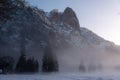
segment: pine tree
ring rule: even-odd
[[[2,56],[4,57],[0,57],[0,69],[2,69],[2,72],[5,73],[11,73],[13,71],[14,59],[12,57],[8,56]]]
[[[16,66],[16,72],[19,73],[27,73],[31,72],[29,73],[38,72],[39,68],[39,66],[38,61],[33,58],[26,59],[26,56],[23,54],[21,54],[21,55],[18,62]]]
[[[37,60],[35,62],[35,72],[38,72],[39,70],[39,64]]]
[[[33,58],[29,58],[26,63],[26,72],[38,72],[39,68],[39,66],[38,61]]]
[[[82,60],[79,66],[79,71],[81,72],[85,72],[86,70],[86,69],[85,65],[83,61]]]
[[[54,72],[58,71],[58,62],[56,58],[55,54],[53,54],[51,48],[50,47],[46,47],[45,52],[43,56],[42,69],[43,72]]]
[[[26,55],[25,54],[21,54],[21,55],[16,66],[16,70],[15,68],[16,72],[21,73],[21,72],[25,72],[26,62]]]
[[[26,36],[25,35],[25,30],[22,28],[21,27],[20,34],[20,53],[21,53],[20,57],[16,66],[16,72],[24,72],[25,70],[26,62],[26,58],[25,51],[26,53],[25,40]]]

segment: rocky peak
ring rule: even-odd
[[[80,27],[79,22],[75,13],[72,9],[72,8],[67,7],[64,11],[65,12],[59,12],[58,9],[56,9],[52,10],[49,14],[49,17],[47,14],[48,19],[52,22],[51,23],[55,24],[60,25],[71,28],[74,30],[76,30],[80,32]]]
[[[55,24],[60,22],[61,17],[61,13],[57,10],[59,9],[54,9],[50,12],[49,19],[52,23],[56,23]]]
[[[73,8],[68,7],[64,10],[64,14],[67,14],[67,16],[76,16],[75,12],[71,9]],[[68,13],[69,13],[69,14],[68,15]]]
[[[77,30],[80,30],[80,27],[79,22],[75,13],[71,8],[67,7],[64,11],[63,15],[63,19],[62,17],[64,23],[69,25]]]

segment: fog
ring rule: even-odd
[[[55,53],[58,61],[59,66],[59,70],[60,74],[62,72],[68,72],[72,73],[75,72],[73,73],[81,72],[83,73],[100,72],[108,73],[113,72],[111,73],[115,72],[119,72],[120,70],[120,55],[119,53],[115,53],[111,51],[109,51],[109,52],[103,49],[96,48],[90,47],[81,47],[83,48],[77,47],[71,47],[73,48],[61,49],[53,49],[53,53]],[[39,71],[41,71],[42,59],[43,54],[41,54],[45,52],[43,51],[39,48],[34,47],[34,49],[32,46],[31,50],[26,50],[27,56],[27,57],[31,57],[33,56],[38,60],[39,64]],[[13,56],[17,61],[16,57],[17,59],[19,55],[14,56],[12,55],[10,56]],[[81,70],[80,67],[80,66],[82,66]]]
[[[100,72],[105,71],[109,72],[110,71],[114,71],[112,70],[116,71],[120,70],[120,58],[119,60],[120,54],[118,54],[108,53],[107,51],[103,50],[101,51],[100,49],[96,48],[73,48],[71,49],[67,49],[57,50],[53,52],[57,53],[57,56],[59,64],[59,71],[62,72]],[[80,65],[82,65],[82,69],[80,69]]]

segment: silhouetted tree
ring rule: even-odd
[[[86,70],[86,69],[85,65],[83,61],[82,60],[79,66],[79,71],[81,72],[85,72]]]
[[[12,57],[8,56],[3,56],[5,57],[0,57],[0,68],[2,71],[2,73],[11,73],[13,71],[14,59]]]
[[[25,56],[26,52],[26,46],[25,48],[26,44],[25,38],[26,40],[25,31],[23,27],[22,27],[20,31],[20,52],[21,54],[17,64],[16,67],[15,71],[20,73],[21,72],[25,72],[26,69],[25,69],[27,61],[26,58],[26,54]]]
[[[57,59],[55,55],[52,51],[50,47],[46,47],[43,57],[43,58],[42,62],[43,60],[42,65],[42,71],[45,72],[53,72],[58,71],[58,63]]]
[[[17,73],[28,73],[31,72],[29,73],[33,72],[37,72],[39,70],[39,66],[38,61],[33,58],[26,59],[26,56],[23,54],[21,54],[21,55],[18,62],[16,66],[16,69],[15,69]]]
[[[26,62],[26,55],[25,54],[21,54],[21,55],[17,63],[15,71],[19,73],[21,72],[25,72]]]
[[[38,72],[39,68],[39,65],[37,60],[34,60],[34,58],[30,58],[27,60],[26,67],[26,72]]]
[[[35,62],[35,72],[38,72],[39,70],[39,64],[37,60]]]

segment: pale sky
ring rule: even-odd
[[[91,30],[97,34],[98,35],[104,38],[105,39],[106,39],[115,43],[116,44],[120,45],[120,0],[27,0],[30,4],[38,7],[41,9],[42,9],[47,12],[51,11],[53,9],[59,9],[59,11],[65,11],[63,10],[67,7],[71,7],[76,13],[79,20],[80,24],[81,27],[85,27]]]

